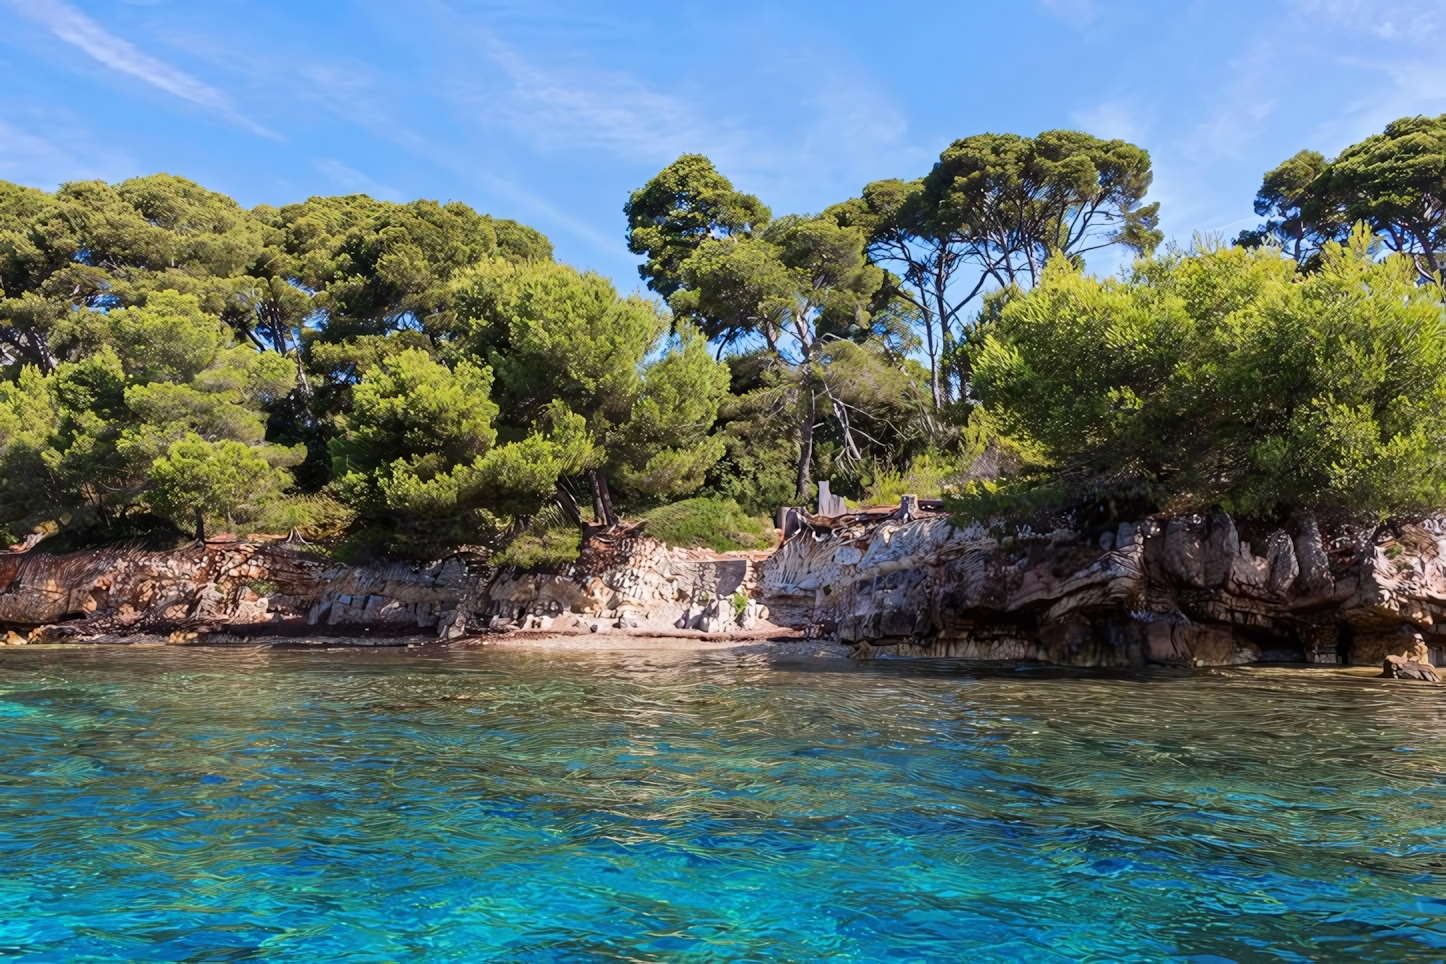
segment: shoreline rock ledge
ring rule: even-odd
[[[490,568],[479,555],[458,554],[433,562],[359,566],[334,562],[278,542],[213,542],[171,552],[100,550],[63,555],[0,552],[0,636],[10,643],[67,639],[118,642],[139,634],[169,634],[176,643],[227,635],[434,635],[447,640],[512,629],[568,633],[759,635],[782,632],[838,639],[862,658],[878,655],[1032,661],[1079,667],[1226,666],[1260,661],[1381,666],[1388,677],[1431,680],[1446,654],[1446,518],[1367,526],[1303,517],[1280,529],[1238,523],[1223,513],[1160,515],[1093,531],[1001,532],[978,524],[959,528],[941,511],[906,496],[903,505],[826,517],[790,509],[789,537],[772,553],[722,554],[668,547],[632,529],[593,537],[573,564],[543,573]]]
[[[1004,534],[979,525],[958,528],[944,515],[901,511],[885,516],[812,517],[762,565],[761,592],[775,617],[809,622],[812,630],[855,646],[861,657],[884,652],[907,656],[1037,661],[1083,668],[1159,664],[1221,666],[1266,661],[1385,666],[1390,675],[1430,678],[1446,652],[1446,520],[1438,518],[1376,526],[1320,523],[1308,516],[1278,530],[1240,525],[1223,512],[1150,517],[1091,534],[1070,529]]]

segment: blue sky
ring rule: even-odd
[[[610,274],[626,292],[638,286],[634,260],[624,248],[621,207],[628,193],[682,152],[705,152],[740,188],[759,194],[777,213],[814,211],[852,195],[870,179],[921,176],[952,139],[989,130],[1025,133],[1066,126],[1134,140],[1152,152],[1165,234],[1186,244],[1196,230],[1233,234],[1255,221],[1250,203],[1264,171],[1304,146],[1333,153],[1403,115],[1446,111],[1446,0],[1209,0],[1040,0],[873,3],[640,2],[403,0],[0,0],[0,178],[51,189],[64,180],[174,172],[251,204],[282,204],[316,194],[363,192],[394,200],[455,199],[546,231],[564,261]]]

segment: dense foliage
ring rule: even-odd
[[[1439,282],[1446,250],[1446,116],[1402,118],[1387,125],[1383,133],[1369,137],[1329,161],[1317,151],[1303,150],[1266,174],[1256,200],[1255,211],[1269,219],[1258,228],[1241,234],[1239,242],[1252,246],[1274,239],[1299,261],[1309,262],[1327,241],[1344,242],[1357,223],[1364,223],[1389,250],[1410,256],[1423,282]]]
[[[880,180],[821,213],[777,215],[697,155],[684,155],[630,195],[624,207],[627,242],[650,293],[620,294],[607,278],[555,262],[549,240],[530,228],[449,202],[388,203],[357,195],[250,209],[178,176],[64,184],[53,193],[0,181],[0,530],[12,540],[62,532],[67,546],[167,527],[179,539],[216,529],[294,533],[346,553],[429,555],[453,545],[487,546],[515,565],[552,565],[577,553],[580,531],[630,515],[662,538],[724,548],[766,545],[775,508],[810,501],[820,478],[854,501],[962,492],[959,511],[974,515],[1037,505],[1218,505],[1258,516],[1326,506],[1381,515],[1442,505],[1443,354],[1439,262],[1446,237],[1446,118],[1406,118],[1333,159],[1305,150],[1265,176],[1256,208],[1268,220],[1233,246],[1160,254],[1149,154],[1135,145],[1072,131],[962,137],[921,178]],[[1141,258],[1116,280],[1085,275],[1085,257],[1114,245]]]
[[[1002,417],[1005,430],[1036,445],[1041,457],[1032,474],[970,493],[982,504],[1005,497],[1063,502],[1133,498],[1132,509],[1216,505],[1245,516],[1274,517],[1302,507],[1385,515],[1446,505],[1446,322],[1438,288],[1417,285],[1413,263],[1405,255],[1373,260],[1366,231],[1358,231],[1345,244],[1325,242],[1316,271],[1306,273],[1271,249],[1214,248],[1139,262],[1126,279],[1087,278],[1063,261],[1051,266],[1036,289],[1009,300],[976,352],[975,387],[983,403]]]

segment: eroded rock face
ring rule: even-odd
[[[1446,566],[1442,562],[1446,522],[1436,520],[1379,529],[1343,526],[1325,533],[1314,518],[1245,539],[1229,515],[1183,514],[1122,524],[1112,531],[1088,534],[1066,530],[1001,537],[979,525],[958,529],[945,517],[812,519],[762,566],[761,594],[772,610],[871,653],[888,651],[903,655],[1040,661],[1078,666],[1124,666],[1148,663],[1219,666],[1267,660],[1380,665],[1390,655],[1429,663],[1446,648]],[[1425,641],[1413,657],[1412,634]]]
[[[179,642],[216,632],[273,633],[372,630],[392,635],[434,634],[449,640],[493,628],[536,628],[580,632],[699,630],[725,634],[767,626],[768,610],[756,600],[756,554],[722,555],[699,550],[671,549],[652,539],[624,534],[618,538],[594,538],[577,562],[556,573],[493,572],[476,556],[456,555],[431,563],[357,566],[335,563],[279,543],[214,543],[172,552],[98,551],[56,556],[28,553],[0,554],[0,628],[21,629],[43,639],[169,634]]]
[[[616,538],[600,537],[590,541],[577,561],[553,573],[500,572],[478,590],[474,609],[496,629],[508,626],[607,633],[613,630],[653,631],[696,630],[711,634],[753,630],[766,625],[770,614],[757,600],[757,564],[764,553],[717,554],[702,550],[672,548],[648,537],[624,534]]]
[[[963,528],[914,508],[829,518],[804,517],[802,528],[772,553],[728,554],[673,548],[627,530],[588,541],[579,560],[555,572],[491,571],[478,556],[457,555],[427,564],[343,566],[278,543],[214,543],[169,553],[105,551],[67,555],[0,554],[0,629],[52,638],[174,632],[181,640],[211,632],[355,631],[457,638],[490,629],[528,628],[580,633],[700,631],[723,634],[783,627],[849,643],[862,655],[885,652],[901,655],[1037,661],[1076,666],[1132,666],[1152,663],[1218,667],[1264,660],[1383,666],[1390,675],[1419,674],[1446,654],[1446,519],[1384,527],[1323,526],[1310,518],[1275,531],[1257,531],[1218,513],[1144,519],[1101,532],[1020,532],[1006,537],[977,525]]]
[[[407,633],[430,632],[476,582],[463,557],[454,557],[426,566],[399,565],[366,567],[339,565],[279,543],[213,543],[172,552],[98,551],[55,556],[29,553],[0,556],[0,626],[40,627],[39,638],[192,632],[267,626],[279,631],[287,628],[376,626]]]

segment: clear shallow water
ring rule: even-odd
[[[0,955],[21,960],[868,960],[1193,961],[1442,960],[1446,946],[1446,694],[1436,689],[1284,669],[1110,677],[913,663],[788,662],[720,653],[340,652],[26,649],[0,655]]]

